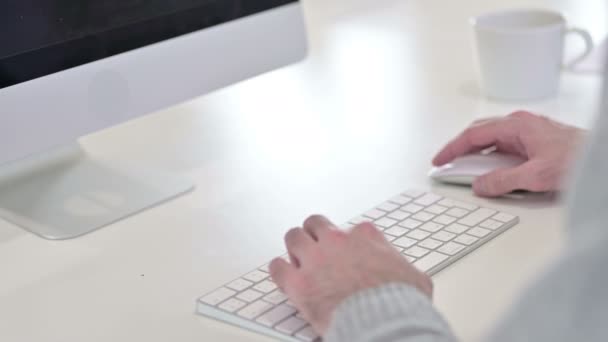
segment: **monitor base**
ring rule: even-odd
[[[91,159],[78,145],[73,145],[8,165],[0,168],[0,217],[43,238],[51,240],[65,240],[81,236],[159,204],[192,190],[194,186],[190,183],[172,175],[160,175],[120,165],[112,165]]]

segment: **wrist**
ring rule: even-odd
[[[431,333],[441,333],[449,330],[449,326],[434,308],[428,296],[416,287],[401,283],[391,283],[378,287],[359,291],[340,303],[334,312],[324,341],[361,341],[374,340],[374,336],[392,329],[396,329],[410,326],[414,329],[422,326]]]

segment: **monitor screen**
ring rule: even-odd
[[[291,3],[298,0],[5,0],[0,2],[0,89],[4,88],[135,49],[148,45]]]

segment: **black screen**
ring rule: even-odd
[[[240,18],[266,10],[291,3],[298,0],[0,0],[0,89],[148,45]]]

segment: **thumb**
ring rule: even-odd
[[[530,163],[528,162],[513,168],[495,170],[485,175],[478,177],[473,184],[473,190],[477,195],[485,197],[497,197],[511,192],[517,190],[525,190],[528,179],[532,176],[530,172]]]

